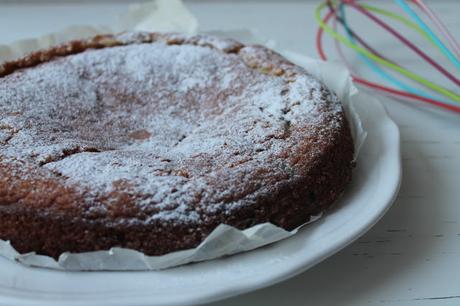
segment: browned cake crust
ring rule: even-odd
[[[290,230],[309,220],[310,216],[326,210],[342,192],[351,178],[353,145],[347,121],[340,103],[336,96],[306,72],[267,48],[260,46],[246,46],[232,40],[201,36],[148,33],[124,33],[71,42],[48,50],[36,52],[20,60],[3,64],[0,72],[0,238],[9,241],[20,252],[35,252],[56,257],[65,251],[76,252],[103,250],[116,246],[138,250],[152,256],[197,246],[217,225],[224,223],[243,229],[259,223],[269,222]]]

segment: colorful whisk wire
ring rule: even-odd
[[[433,23],[452,49],[452,52],[442,41],[417,14],[405,0],[393,0],[408,15],[410,20],[396,13],[362,3],[355,0],[328,0],[318,6],[315,13],[316,18],[320,26],[317,33],[317,48],[320,56],[323,60],[327,60],[322,44],[323,32],[329,33],[335,40],[335,47],[340,58],[349,69],[355,82],[382,92],[411,100],[416,100],[428,103],[460,114],[460,95],[444,86],[437,84],[382,55],[354,31],[348,22],[345,7],[349,7],[365,16],[384,30],[392,35],[439,72],[455,85],[457,89],[460,88],[460,80],[447,69],[402,35],[393,26],[388,24],[381,18],[376,15],[380,15],[402,24],[418,33],[452,63],[456,69],[460,69],[460,62],[458,56],[460,49],[459,45],[438,17],[426,5],[422,0],[412,0],[414,6],[424,12]],[[347,60],[340,46],[344,45],[358,53],[360,61],[364,63],[371,71],[395,87],[391,87],[366,80],[355,71]],[[415,87],[399,79],[402,77],[420,85],[425,89]],[[323,18],[322,11],[326,8],[330,9]],[[339,24],[346,36],[340,34],[338,30]],[[333,26],[328,26],[332,19]],[[400,78],[394,76],[395,72]]]

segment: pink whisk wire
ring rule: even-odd
[[[355,82],[386,94],[393,95],[407,99],[411,100],[424,102],[456,113],[460,115],[460,107],[455,105],[448,104],[440,101],[425,97],[414,94],[404,91],[389,87],[363,79],[358,76],[353,74],[352,77]],[[324,31],[323,27],[319,27],[317,32],[316,39],[316,43],[317,49],[321,59],[327,61],[327,57],[324,51],[322,44],[322,39]],[[323,22],[327,24],[330,19],[334,19],[334,12],[330,10],[322,19]],[[342,56],[345,57],[343,54],[342,52]]]
[[[430,18],[436,27],[446,39],[457,57],[460,58],[460,44],[458,43],[450,32],[438,16],[421,0],[411,0]]]
[[[352,37],[370,52],[381,58],[386,60],[395,64],[393,61],[387,58],[380,53],[376,50],[355,32],[351,29],[352,28],[347,27],[347,30]],[[344,22],[341,17],[336,14],[334,14],[335,18],[332,19],[337,30],[337,21],[339,21],[344,26]],[[335,9],[332,4],[330,0],[327,1],[328,6],[331,11],[335,11]]]
[[[357,10],[362,13],[375,22],[380,26],[392,34],[416,53],[424,59],[431,65],[444,75],[450,80],[458,86],[460,86],[460,80],[458,79],[445,69],[436,62],[407,39],[400,34],[394,29],[373,14],[369,12],[362,7],[358,4],[357,4],[355,0],[344,0],[344,2],[348,4]]]

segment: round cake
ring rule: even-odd
[[[124,247],[155,255],[196,247],[221,223],[244,229],[267,221],[291,231],[333,204],[352,177],[353,142],[343,108],[337,96],[304,70],[263,46],[247,46],[233,40],[200,35],[145,33],[123,33],[118,35],[105,35],[68,43],[46,50],[36,52],[18,60],[4,63],[0,68],[0,239],[7,240],[21,253],[34,251],[41,254],[57,257],[64,252],[82,252]]]

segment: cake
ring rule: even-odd
[[[337,96],[307,72],[266,47],[255,45],[245,45],[233,40],[202,35],[190,36],[181,34],[132,32],[113,35],[102,35],[61,45],[32,53],[18,60],[3,63],[0,68],[0,239],[7,240],[21,253],[32,251],[57,258],[62,252],[86,252],[120,247],[138,250],[150,256],[197,247],[219,224],[228,224],[241,230],[267,221],[290,231],[329,208],[340,195],[351,179],[353,152],[353,142],[343,108]]]

